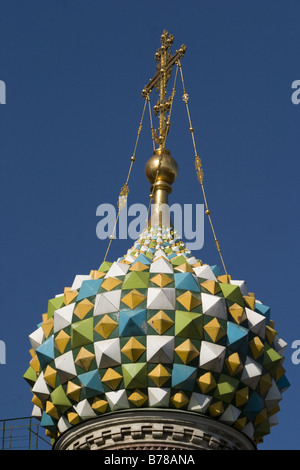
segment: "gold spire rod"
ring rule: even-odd
[[[171,75],[173,66],[184,56],[187,47],[183,44],[180,49],[172,56],[171,51],[171,47],[175,38],[165,30],[164,30],[161,37],[161,46],[157,51],[155,55],[155,60],[158,62],[156,74],[144,88],[142,91],[143,98],[146,98],[151,92],[154,86],[159,93],[159,99],[154,107],[155,115],[159,114],[159,126],[158,131],[154,129],[154,138],[160,149],[164,148],[164,146],[169,129],[169,123],[167,123],[167,113],[169,112],[172,102],[172,96],[167,99],[167,83]]]

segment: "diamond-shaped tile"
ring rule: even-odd
[[[129,308],[134,309],[140,305],[146,298],[144,295],[137,290],[135,289],[133,289],[133,290],[124,296],[121,300],[121,302],[122,302],[128,306]]]
[[[145,335],[146,333],[147,325],[146,321],[147,317],[147,313],[146,309],[136,309],[132,310],[121,310],[119,314],[119,333],[120,337]]]
[[[118,372],[111,368],[108,368],[103,377],[102,378],[102,383],[103,383],[107,386],[113,390],[115,390],[119,385],[122,380],[122,375],[118,373]]]
[[[94,328],[95,331],[104,338],[107,339],[115,329],[118,325],[118,323],[112,318],[105,314],[101,319],[96,325]]]
[[[95,397],[92,404],[92,409],[97,412],[100,413],[105,413],[105,410],[106,412],[108,406],[108,402],[105,400],[101,399],[97,397]]]
[[[208,409],[209,409],[209,412],[212,417],[217,417],[224,413],[224,406],[222,401],[218,401],[210,405]]]
[[[174,355],[174,336],[169,336],[147,335],[147,361],[151,363],[172,363]]]
[[[76,365],[80,367],[86,371],[88,371],[91,365],[91,364],[95,357],[95,354],[94,354],[83,347],[81,347],[74,361]]]
[[[80,320],[84,319],[87,314],[93,309],[94,305],[88,298],[84,299],[77,304],[74,310],[74,315],[76,315]]]
[[[175,336],[180,337],[192,339],[201,339],[203,335],[203,315],[198,313],[179,310],[176,310],[175,315]]]
[[[136,389],[128,398],[128,400],[136,406],[139,407],[143,406],[146,402],[148,398],[148,396],[140,390]]]
[[[175,288],[148,288],[147,305],[147,309],[152,309],[173,310],[175,307]]]
[[[149,378],[152,380],[157,387],[162,387],[168,380],[171,376],[171,375],[167,370],[162,364],[158,364],[152,371],[148,373]]]
[[[188,273],[194,273],[194,271],[189,263],[184,263],[178,266],[174,267],[174,271],[184,273],[190,272]]]
[[[55,388],[57,373],[57,371],[48,365],[45,370],[44,374],[44,378],[47,383],[53,388]]]
[[[68,412],[67,414],[67,418],[70,423],[70,424],[74,425],[79,423],[80,422],[80,418],[78,414],[75,412]]]
[[[147,265],[141,262],[137,261],[129,268],[129,271],[139,271],[141,272],[149,270],[149,265]]]
[[[121,284],[122,282],[121,280],[113,277],[108,277],[102,282],[101,287],[102,289],[103,287],[106,291],[110,291]]]
[[[170,400],[174,406],[179,409],[183,407],[189,403],[189,400],[185,393],[181,391],[176,393],[170,398]]]
[[[124,379],[124,384],[126,389],[130,389],[143,388],[147,387],[147,363],[130,363],[128,364],[122,364],[122,371]]]
[[[73,290],[69,287],[66,287],[64,290],[64,304],[67,305],[74,301],[76,298],[78,294],[78,292],[77,290]]]
[[[253,356],[255,360],[262,356],[264,352],[264,345],[260,338],[257,336],[255,336],[250,342],[249,340],[249,345]]]
[[[237,324],[241,324],[242,322],[246,320],[246,315],[245,311],[243,307],[236,303],[235,303],[229,307],[228,310],[231,316],[235,321]]]
[[[178,346],[175,349],[176,354],[178,355],[184,364],[188,364],[190,362],[198,356],[199,356],[199,352],[195,346],[193,344],[189,338],[182,343]]]
[[[73,381],[68,381],[67,386],[66,394],[68,398],[77,402],[80,400],[81,388],[81,386],[72,382]]]
[[[137,271],[133,271],[126,274],[123,281],[122,287],[123,291],[125,289],[144,289],[148,287],[149,281],[149,273],[147,272]]]
[[[205,289],[211,294],[214,295],[220,292],[221,290],[220,286],[219,285],[216,281],[212,280],[206,280],[201,283],[201,286]]]
[[[56,335],[55,340],[55,346],[61,354],[63,354],[71,338],[72,337],[63,330],[62,330]]]
[[[217,318],[214,318],[204,326],[204,329],[209,336],[213,342],[217,342],[226,335],[226,331]]]
[[[165,333],[174,323],[172,319],[162,310],[158,312],[152,317],[148,320],[148,324],[160,334],[160,335]]]
[[[100,369],[104,369],[118,365],[121,363],[120,342],[120,338],[115,338],[94,342],[94,348],[96,359],[97,367]]]
[[[243,365],[239,356],[237,352],[230,355],[230,356],[226,358],[225,363],[230,374],[232,376],[236,375],[238,373],[243,369]]]
[[[237,390],[235,396],[235,400],[237,408],[238,407],[242,406],[247,403],[247,402],[249,398],[249,388],[246,386],[241,389]]]
[[[197,383],[201,390],[203,394],[206,394],[212,390],[216,387],[216,381],[212,373],[210,372],[208,372],[202,375],[197,379]]]
[[[145,351],[146,347],[139,342],[136,338],[132,337],[131,337],[129,341],[125,344],[121,350],[122,353],[129,359],[133,362],[136,362]]]
[[[186,292],[185,292],[178,297],[177,296],[177,301],[185,308],[189,311],[191,311],[200,305],[201,305],[201,301],[194,295],[189,291],[188,291]]]
[[[153,276],[150,280],[161,288],[166,286],[173,282],[173,280],[171,277],[164,273],[160,273],[155,276]]]

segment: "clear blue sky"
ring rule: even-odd
[[[87,274],[101,264],[108,243],[96,238],[96,207],[102,203],[115,203],[127,175],[143,104],[140,91],[156,71],[154,57],[163,28],[175,35],[174,50],[184,42],[188,48],[182,64],[198,151],[203,163],[207,196],[228,272],[236,279],[245,279],[250,291],[271,308],[272,316],[280,336],[289,343],[284,364],[291,387],[283,396],[278,423],[260,449],[299,449],[300,404],[299,399],[300,367],[291,363],[292,341],[300,339],[299,284],[299,160],[300,107],[291,102],[291,83],[300,78],[300,4],[295,0],[242,0],[152,1],[53,0],[47,3],[36,0],[0,0],[0,78],[7,86],[7,104],[0,107],[1,223],[1,292],[0,339],[6,343],[7,363],[0,365],[0,419],[31,415],[31,391],[22,377],[30,361],[28,335],[35,329],[47,307],[48,300],[72,284],[75,274]],[[172,117],[172,126],[167,145],[181,168],[170,202],[203,203],[200,187],[194,172],[194,154],[179,81]],[[130,183],[129,203],[148,202],[149,186],[144,176],[144,165],[153,152],[147,114]],[[205,247],[195,255],[209,264],[220,264],[208,224],[205,226]],[[112,261],[126,252],[132,241],[114,241],[109,256]]]

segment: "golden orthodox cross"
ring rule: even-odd
[[[159,92],[159,99],[154,107],[154,111],[156,115],[159,114],[159,126],[158,133],[156,129],[154,137],[157,144],[159,144],[159,148],[163,148],[169,129],[169,124],[167,121],[167,114],[170,109],[172,100],[171,97],[167,98],[167,92],[166,87],[172,71],[173,66],[182,58],[186,50],[186,46],[182,45],[180,49],[172,56],[171,47],[175,38],[165,30],[164,30],[161,37],[161,46],[157,51],[155,55],[155,60],[158,62],[156,74],[142,90],[142,95],[146,100],[147,98],[154,87],[156,87],[157,92]]]

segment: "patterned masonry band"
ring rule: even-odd
[[[277,422],[276,415],[283,392],[289,385],[283,366],[285,343],[278,335],[270,318],[270,308],[256,299],[253,293],[248,293],[245,282],[232,280],[230,276],[222,275],[217,267],[204,264],[189,252],[172,228],[152,228],[144,231],[126,255],[114,263],[104,262],[99,270],[92,270],[89,275],[77,275],[71,287],[66,287],[64,293],[49,300],[47,313],[43,314],[43,320],[29,337],[32,346],[30,366],[23,376],[32,388],[33,415],[39,419],[48,436],[55,438],[75,424],[118,410],[149,408],[167,408],[199,413],[234,427],[258,443]]]

